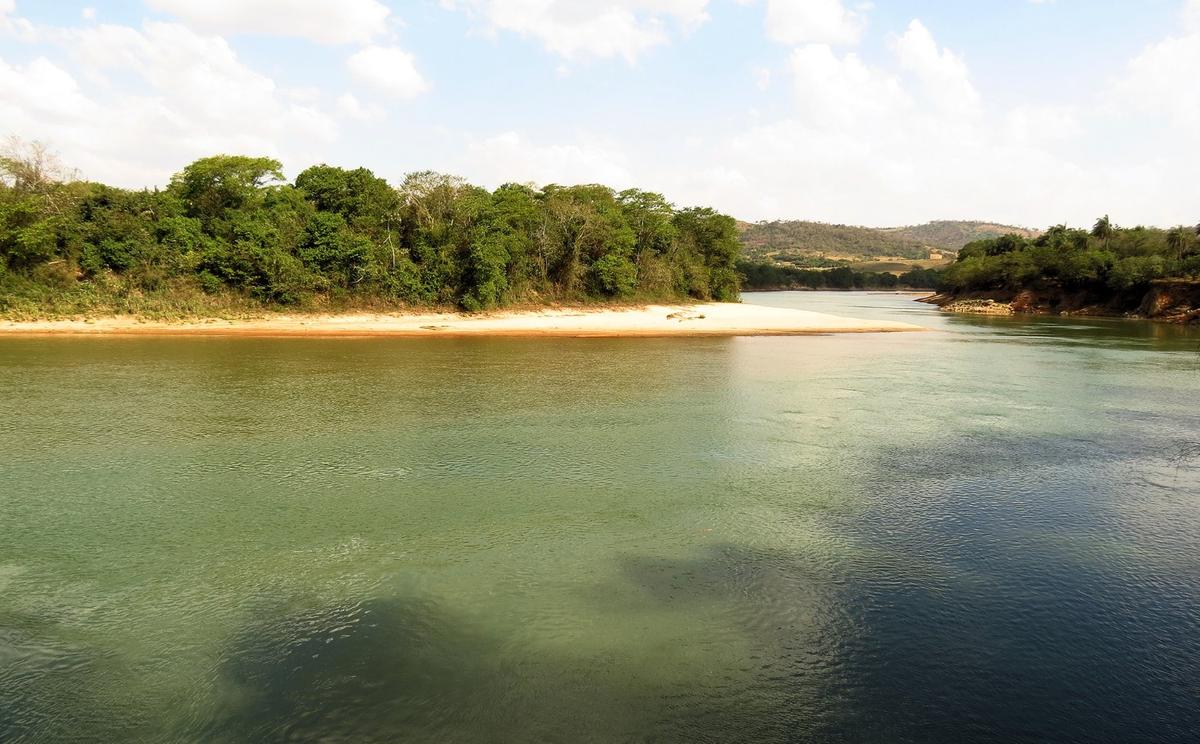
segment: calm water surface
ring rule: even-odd
[[[1138,322],[949,317],[897,295],[783,293],[747,297],[748,301],[918,322],[936,333],[794,338],[662,340],[0,339],[0,741],[192,741],[1191,742],[1200,730],[1200,449],[1200,333]]]

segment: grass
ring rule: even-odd
[[[139,286],[134,282],[110,275],[85,282],[64,276],[50,282],[36,281],[9,273],[0,275],[0,320],[19,321],[79,319],[119,316],[131,316],[157,321],[257,319],[277,314],[402,313],[465,312],[461,307],[447,304],[418,305],[377,296],[345,293],[337,295],[313,293],[292,304],[266,303],[231,290],[206,294],[192,278],[170,278],[151,290]],[[517,312],[553,309],[586,309],[643,307],[649,304],[686,304],[700,301],[690,298],[639,295],[610,299],[593,298],[582,294],[554,296],[528,292],[513,301],[484,312]]]

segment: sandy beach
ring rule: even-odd
[[[399,314],[279,315],[249,319],[216,319],[160,322],[125,316],[83,319],[0,322],[0,335],[211,335],[270,336],[389,336],[424,337],[483,336],[567,337],[628,337],[793,335],[909,331],[925,330],[918,326],[898,322],[861,320],[807,311],[743,304],[706,303],[690,305],[656,305],[639,308],[557,309],[529,312],[501,312],[473,315],[449,313],[427,314]]]

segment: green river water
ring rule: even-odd
[[[746,301],[921,323],[934,333],[717,339],[484,339],[0,338],[0,741],[817,741],[1194,741],[1200,718],[1200,332],[1142,322],[949,317],[902,294],[781,293],[746,296]]]

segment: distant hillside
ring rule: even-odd
[[[738,224],[747,259],[762,261],[799,262],[800,257],[821,257],[853,261],[881,257],[894,257],[917,260],[927,258],[931,250],[955,252],[968,243],[979,239],[995,237],[1012,232],[1025,237],[1034,237],[1040,233],[1022,228],[983,222],[941,221],[913,227],[891,228],[872,228],[803,221],[774,221]],[[811,261],[803,261],[807,265],[813,265]]]
[[[773,221],[739,225],[746,256],[755,260],[784,259],[790,255],[804,255],[854,259],[883,256],[913,258],[924,258],[928,253],[926,246],[917,240],[887,233],[879,229],[801,221]]]
[[[1041,231],[1018,227],[985,222],[969,221],[936,221],[917,226],[885,229],[884,231],[896,237],[916,241],[926,245],[957,251],[967,244],[976,240],[991,239],[1007,234],[1016,234],[1025,238],[1034,238],[1041,234]]]

